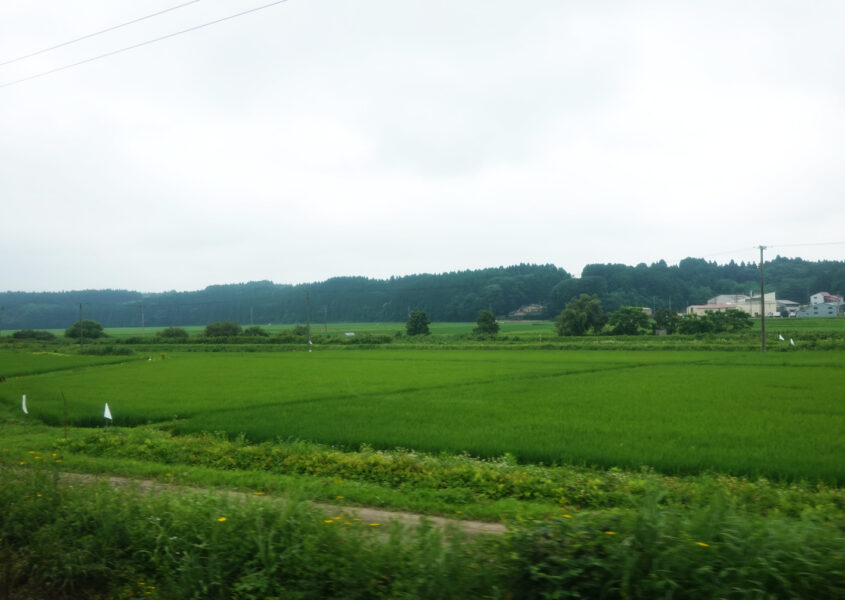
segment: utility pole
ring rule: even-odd
[[[765,291],[764,268],[764,258],[763,253],[766,248],[763,244],[759,246],[760,252],[760,275],[761,281],[760,285],[761,293],[761,312],[760,310],[761,318],[761,350],[764,354],[766,351],[766,341],[765,318]]]
[[[308,350],[311,351],[312,342],[311,335],[311,311],[310,290],[306,290],[306,316],[307,338]]]
[[[79,326],[80,324],[79,333],[79,343],[81,347],[83,344],[83,335],[82,310],[82,303],[80,303],[79,306]]]

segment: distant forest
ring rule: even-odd
[[[65,328],[78,320],[80,303],[84,319],[92,319],[107,327],[203,325],[215,321],[231,320],[244,324],[305,323],[310,302],[311,322],[405,322],[411,310],[426,310],[432,321],[474,321],[482,310],[489,309],[501,318],[527,304],[544,305],[543,318],[554,318],[572,298],[582,293],[598,295],[606,312],[628,305],[683,310],[687,305],[703,303],[714,295],[759,292],[759,271],[755,263],[728,263],[723,265],[689,257],[670,267],[663,261],[649,265],[595,264],[586,266],[578,279],[557,266],[528,264],[437,274],[422,274],[376,280],[363,277],[339,277],[316,283],[292,285],[262,281],[225,285],[214,285],[198,291],[184,292],[144,293],[120,290],[96,290],[57,292],[0,292],[0,330]],[[810,261],[778,257],[765,263],[766,291],[775,291],[778,297],[807,304],[810,295],[819,291],[845,293],[845,261]]]

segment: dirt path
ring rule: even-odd
[[[504,525],[497,523],[449,519],[443,517],[371,508],[308,502],[307,503],[330,516],[341,513],[359,517],[363,521],[385,524],[396,521],[405,525],[416,526],[423,518],[436,526],[444,529],[452,527],[471,536],[483,534],[492,535],[501,535],[507,531]],[[184,491],[199,493],[215,493],[243,501],[285,501],[285,497],[270,495],[257,495],[239,491],[214,488],[203,488],[162,483],[146,479],[138,479],[116,476],[75,473],[60,473],[60,480],[67,485],[82,484],[100,481],[104,481],[115,487],[130,487],[134,486],[143,491],[154,493],[168,493]]]

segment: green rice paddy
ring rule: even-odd
[[[521,461],[635,468],[646,465],[668,473],[718,472],[793,480],[806,479],[841,483],[845,478],[845,407],[841,399],[845,365],[840,352],[749,353],[733,352],[480,350],[438,350],[405,348],[364,351],[331,350],[260,353],[156,353],[109,365],[92,357],[72,357],[82,363],[54,371],[61,362],[55,355],[0,351],[0,372],[27,367],[0,385],[0,401],[13,409],[27,393],[30,417],[58,426],[63,420],[62,392],[66,398],[69,424],[104,427],[103,406],[108,401],[116,425],[159,423],[183,432],[223,432],[257,441],[296,438],[356,448],[363,444],[379,448],[399,447],[429,452],[465,452],[485,458],[511,454]]]

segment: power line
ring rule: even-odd
[[[171,38],[226,21],[251,13],[256,12],[285,2],[288,0],[276,0],[276,1],[238,13],[156,38],[152,39],[80,61],[23,78],[2,84],[0,84],[0,89],[35,79],[85,64],[131,50]]]
[[[152,18],[183,7],[201,1],[199,0],[190,0],[190,1],[155,13],[131,20],[127,22],[117,25],[62,43],[0,63],[0,67],[29,58],[69,45],[133,24]]]
[[[845,245],[845,242],[820,242],[816,243],[809,243],[791,244],[787,244],[771,245],[767,248],[780,248],[793,247],[816,246],[844,245]]]

